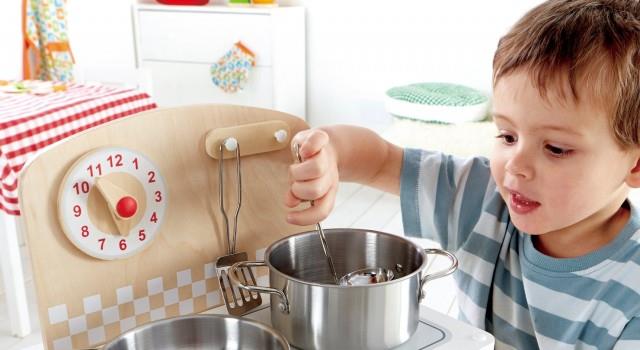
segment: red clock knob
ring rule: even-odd
[[[127,218],[131,217],[136,214],[137,210],[137,202],[134,197],[129,196],[125,196],[118,201],[116,205],[116,210],[118,215],[123,218]]]

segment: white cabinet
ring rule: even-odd
[[[171,6],[147,3],[134,5],[134,15],[137,43],[137,60],[140,68],[150,71],[154,97],[160,106],[170,106],[205,103],[226,103],[253,106],[279,110],[304,118],[306,105],[305,32],[305,13],[302,7],[249,8],[231,7],[217,5],[195,6]],[[251,71],[244,90],[236,93],[225,93],[211,82],[210,65],[228,51],[237,40],[241,42],[256,54],[256,64]]]

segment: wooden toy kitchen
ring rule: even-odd
[[[287,168],[293,161],[290,145],[291,137],[308,125],[299,118],[274,110],[228,105],[196,105],[148,111],[94,128],[47,148],[26,167],[22,173],[20,197],[24,220],[24,230],[31,256],[44,344],[47,349],[73,349],[99,346],[142,325],[180,316],[202,313],[230,313],[271,325],[284,308],[294,316],[297,306],[295,284],[301,281],[300,275],[279,287],[272,271],[252,266],[269,266],[269,270],[279,269],[273,262],[244,266],[249,273],[238,273],[238,261],[232,261],[233,273],[219,267],[221,257],[246,252],[241,260],[268,260],[278,252],[278,244],[296,239],[318,240],[313,227],[303,228],[285,223],[286,209],[281,199],[288,185]],[[491,335],[422,306],[415,313],[416,324],[402,341],[399,349],[454,348],[493,348],[493,339]],[[305,303],[321,305],[322,313],[315,311],[316,318],[337,316],[330,309],[340,303],[338,296],[351,286],[332,286],[325,296]],[[369,327],[377,327],[370,318],[377,315],[383,322],[413,314],[400,304],[405,316],[397,316],[392,303],[375,312],[367,311],[363,322]],[[259,292],[244,292],[240,301],[231,293],[243,291],[228,284],[222,277],[235,273],[232,279],[269,290],[258,303]],[[354,252],[340,253],[337,238],[344,235],[336,230],[326,230],[329,246],[344,260]],[[296,246],[287,255],[302,254],[299,259],[325,265],[323,259]],[[414,273],[397,279],[411,281],[410,276],[417,276],[410,288],[420,291],[425,281],[418,265]],[[285,329],[292,346],[301,345],[296,335]],[[382,239],[395,244],[395,236],[379,233]],[[353,324],[349,332],[356,334],[362,327]],[[233,308],[245,305],[250,308],[236,313]],[[367,240],[375,233],[360,230]],[[312,288],[323,286],[316,281]]]

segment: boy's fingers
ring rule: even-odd
[[[289,168],[289,178],[295,181],[304,181],[316,179],[320,177],[326,173],[328,168],[328,162],[326,152],[325,150],[321,150],[315,155],[311,158],[301,163],[292,164]]]
[[[290,190],[295,198],[302,200],[316,200],[321,198],[325,196],[332,186],[332,182],[330,177],[319,177],[321,178],[300,182],[301,181],[295,182],[290,186]]]
[[[308,225],[317,223],[327,217],[334,205],[337,187],[337,181],[331,180],[336,176],[331,176],[329,161],[325,147],[329,141],[328,133],[318,129],[310,129],[297,133],[291,141],[292,146],[296,144],[300,145],[299,152],[303,162],[292,164],[289,168],[289,180],[290,188],[285,195],[285,205],[290,208],[300,205],[302,201],[315,201],[313,206],[303,204],[304,209],[290,212],[287,217],[287,222],[298,225]]]
[[[300,150],[303,160],[313,156],[323,149],[328,143],[329,137],[327,133],[320,130],[316,130],[308,136],[306,140],[302,145]]]
[[[325,219],[331,211],[335,202],[336,188],[332,187],[325,197],[319,199],[314,201],[314,205],[302,210],[290,212],[287,216],[287,222],[297,225],[308,225],[315,224]]]
[[[290,207],[288,208],[293,208],[299,205],[302,201],[294,196],[290,189],[289,191],[286,192],[285,197],[285,201],[284,199],[285,206]]]
[[[292,140],[292,146],[295,144],[301,145],[299,151],[302,158],[304,160],[314,155],[320,151],[329,141],[329,137],[327,133],[321,130],[315,129],[309,129],[296,134]]]

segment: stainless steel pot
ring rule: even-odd
[[[284,238],[272,244],[265,253],[265,261],[239,262],[230,268],[229,275],[233,283],[246,290],[271,294],[271,324],[284,335],[293,346],[305,349],[387,349],[400,345],[409,339],[417,328],[419,320],[419,302],[424,296],[423,287],[426,282],[452,273],[457,267],[457,259],[451,253],[438,249],[423,249],[405,238],[381,232],[356,229],[326,229],[325,233],[328,247],[331,252],[336,271],[340,276],[359,269],[379,267],[394,270],[394,280],[376,284],[353,286],[341,286],[335,285],[316,231],[305,232]],[[248,266],[265,266],[269,267],[270,287],[248,286],[237,278],[239,269]],[[451,264],[447,269],[431,274],[422,274],[426,267],[428,254],[444,255],[450,259]]]
[[[150,323],[136,328],[124,333],[104,346],[102,350],[127,350],[134,349],[138,350],[211,349],[259,349],[290,350],[287,340],[270,327],[252,320],[226,315],[191,315],[166,319]]]

